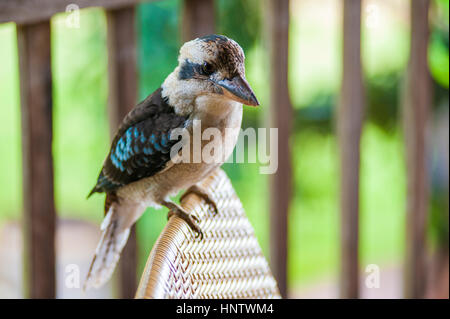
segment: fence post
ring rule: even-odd
[[[107,10],[108,61],[109,92],[108,99],[111,139],[115,134],[117,129],[126,114],[136,105],[137,95],[136,43],[135,26],[135,6],[112,10]],[[119,294],[120,298],[134,298],[137,287],[137,267],[138,257],[136,233],[136,228],[133,226],[127,243],[122,253],[118,268],[119,274]]]
[[[55,298],[56,294],[55,263],[55,224],[56,216],[54,202],[54,194],[52,148],[52,89],[50,27],[50,21],[40,23],[17,26],[19,62],[22,129],[24,225],[23,229],[24,243],[25,286],[26,296],[32,298]]]
[[[291,195],[292,171],[291,167],[289,142],[291,130],[292,108],[289,96],[288,83],[289,7],[289,0],[269,0],[267,13],[269,30],[270,68],[270,126],[278,129],[278,171],[270,177],[270,260],[271,268],[282,296],[287,298],[287,261],[288,251],[287,247],[288,231],[287,223],[289,206]]]
[[[404,126],[406,150],[407,178],[406,246],[405,271],[405,298],[423,298],[425,293],[426,275],[425,263],[426,259],[426,231],[428,204],[428,179],[426,167],[426,126],[429,115],[429,110],[431,102],[431,80],[429,74],[427,60],[428,38],[428,16],[429,0],[413,0],[411,4],[411,12],[410,16],[411,28],[410,58],[407,75],[404,99]]]
[[[182,23],[182,28],[181,33],[182,37],[182,41],[185,42],[201,36],[215,33],[215,13],[214,0],[183,0]]]
[[[361,0],[344,0],[343,5],[343,59],[341,93],[338,111],[338,134],[340,150],[340,184],[341,236],[341,260],[340,293],[341,298],[359,298],[359,265],[358,261],[359,215],[359,180],[360,158],[360,140],[364,107],[364,94],[363,90],[360,49],[361,43]]]

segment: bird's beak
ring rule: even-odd
[[[246,105],[256,106],[260,105],[253,91],[248,83],[244,77],[238,75],[231,79],[232,80],[227,79],[221,80],[216,83],[223,88],[224,94],[226,96],[233,100]]]

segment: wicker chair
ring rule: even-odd
[[[160,235],[150,254],[136,294],[136,298],[169,298],[173,299],[188,298],[280,298],[276,282],[273,277],[242,206],[225,172],[219,169],[201,183],[210,192],[217,205],[219,212],[216,216],[210,207],[200,198],[193,194],[186,196],[182,202],[182,206],[200,219],[200,226],[204,234],[204,238],[201,242],[182,219],[176,216],[171,218]]]

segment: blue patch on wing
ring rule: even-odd
[[[113,141],[111,149],[98,178],[97,184],[91,192],[111,192],[123,186],[146,177],[152,176],[162,170],[170,160],[169,154],[171,146],[175,145],[181,138],[171,141],[169,132],[173,129],[184,127],[188,117],[176,114],[174,108],[169,105],[167,99],[161,96],[162,89],[160,88],[140,103],[126,116],[117,133]]]
[[[164,132],[159,135],[151,132],[150,136],[146,136],[145,132],[134,126],[127,129],[123,136],[118,139],[114,151],[110,153],[110,158],[112,165],[122,172],[126,171],[130,173],[132,172],[130,167],[126,164],[140,167],[144,167],[151,162],[150,156],[156,154],[157,152],[167,154],[170,150],[170,132]],[[132,164],[128,163],[134,158],[134,163]]]
[[[154,153],[153,149],[149,146],[145,147],[144,146],[143,153],[146,155],[152,155]]]

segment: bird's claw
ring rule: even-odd
[[[186,222],[191,229],[195,232],[195,237],[198,238],[200,237],[200,240],[202,240],[204,236],[202,231],[198,225],[196,224],[200,222],[200,221],[197,216],[188,213],[182,209],[178,207],[174,207],[169,211],[168,216],[169,220],[171,216],[175,215],[177,216]]]
[[[193,193],[205,200],[205,202],[211,206],[212,206],[213,210],[214,210],[214,214],[218,214],[218,210],[217,206],[215,202],[211,197],[209,193],[198,185],[194,185],[189,188],[186,191],[181,197],[180,200],[181,201],[188,195],[192,193]]]

